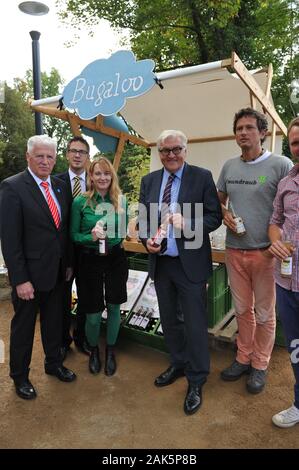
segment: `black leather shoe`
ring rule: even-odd
[[[193,384],[189,383],[189,384],[184,404],[184,412],[188,415],[195,413],[200,407],[202,403],[202,385]]]
[[[78,350],[82,353],[86,355],[90,356],[91,350],[91,348],[88,343],[84,340],[83,342],[75,341],[75,345]]]
[[[116,371],[117,366],[116,363],[113,346],[108,346],[107,344],[106,348],[105,363],[105,374],[108,376],[113,376]]]
[[[51,370],[45,370],[46,374],[51,375],[57,377],[60,381],[67,382],[71,382],[75,380],[76,379],[76,375],[74,372],[67,368],[61,365],[55,369]]]
[[[183,377],[185,374],[183,369],[176,369],[175,367],[171,366],[169,368],[156,378],[154,384],[158,387],[166,386],[171,384],[176,381],[179,377]]]
[[[37,395],[35,390],[33,386],[30,381],[27,379],[23,381],[15,383],[15,387],[16,391],[17,394],[20,398],[28,400],[36,398]]]
[[[99,355],[99,350],[98,346],[94,346],[96,347],[91,347],[91,353],[89,359],[89,371],[93,374],[97,374],[100,372],[101,368],[101,363]]]

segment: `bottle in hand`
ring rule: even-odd
[[[166,226],[165,224],[161,224],[156,233],[152,239],[153,243],[153,247],[157,248],[158,247],[161,245],[162,241],[166,236]]]
[[[246,231],[243,220],[240,216],[237,215],[234,209],[233,205],[231,201],[229,201],[229,210],[231,213],[234,219],[234,221],[236,225],[236,233],[238,236],[242,236],[245,235]]]
[[[292,274],[293,262],[292,254],[289,256],[281,261],[281,276],[287,278],[291,278]],[[283,239],[284,246],[288,249],[292,249],[293,247],[292,242],[288,239],[284,240]]]
[[[101,230],[102,233],[98,240],[98,252],[100,256],[107,256],[108,254],[108,247],[107,228],[107,224],[103,223],[102,221],[98,221],[96,225],[98,225]]]

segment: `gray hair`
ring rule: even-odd
[[[169,137],[178,138],[180,138],[183,146],[186,147],[187,145],[187,140],[188,140],[185,134],[182,132],[178,130],[164,130],[159,136],[157,140],[157,147],[159,148],[162,143]]]
[[[56,153],[57,147],[57,143],[56,139],[54,139],[45,134],[41,135],[36,135],[29,138],[27,144],[27,152],[30,153],[32,152],[35,146],[42,145],[50,147],[53,147]]]

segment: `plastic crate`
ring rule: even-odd
[[[208,279],[208,299],[214,300],[215,299],[222,295],[226,290],[227,286],[227,279],[226,268],[224,264],[219,264],[221,265],[213,265],[213,272],[212,276]]]
[[[130,256],[128,257],[128,261],[129,269],[130,269],[148,272],[148,256],[143,254],[136,254],[132,256]]]
[[[213,327],[224,317],[227,312],[226,308],[227,302],[226,298],[227,296],[227,290],[224,291],[224,292],[217,297],[213,298],[208,298],[208,304],[207,308],[208,312],[208,327],[211,328]]]
[[[136,328],[133,326],[129,325],[129,321],[134,312],[131,312],[128,316],[126,322],[122,327],[120,331],[120,336],[143,345],[158,349],[162,351],[166,351],[166,345],[165,347],[164,337],[155,333],[161,320],[157,319],[152,323],[150,331],[146,331]]]

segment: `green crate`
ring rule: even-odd
[[[275,343],[275,344],[279,346],[281,346],[285,347],[286,345],[284,334],[282,328],[282,326],[279,320],[277,318],[276,325]]]
[[[128,257],[128,261],[129,269],[130,269],[147,272],[148,270],[148,255],[142,254],[135,254],[135,255]]]
[[[208,298],[212,300],[216,299],[217,298],[224,293],[227,287],[227,277],[225,264],[221,264],[219,265],[213,265],[213,272],[212,276],[208,279]]]
[[[208,312],[208,327],[211,328],[215,326],[225,315],[227,313],[226,306],[226,302],[227,290],[224,291],[224,292],[217,297],[213,298],[208,298],[208,304],[207,308]]]
[[[134,328],[125,324],[120,331],[120,337],[136,342],[140,344],[164,351],[166,351],[166,348],[163,336],[155,334],[154,332],[156,329],[156,325],[153,326],[152,330],[148,332]],[[157,324],[159,321],[157,319]]]

